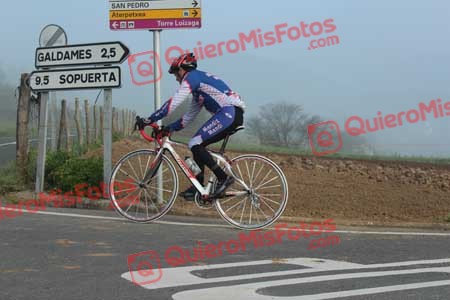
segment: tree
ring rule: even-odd
[[[295,145],[306,145],[308,137],[307,130],[308,125],[319,122],[321,117],[315,116],[310,116],[304,113],[302,105],[285,102],[278,102],[259,107],[261,108],[258,115],[250,118],[247,122],[247,125],[252,132],[257,136],[261,144],[265,144],[288,147]]]

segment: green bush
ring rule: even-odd
[[[62,151],[47,152],[44,185],[45,190],[60,189],[65,192],[74,190],[75,185],[85,183],[91,186],[99,186],[99,184],[103,178],[103,158],[91,158],[87,159],[80,157],[85,151],[69,153]],[[29,161],[27,171],[27,182],[31,184],[35,182],[36,174],[36,164],[37,154],[35,150],[29,153]]]
[[[53,171],[51,185],[49,184],[49,188],[54,188],[61,189],[63,192],[72,191],[76,185],[85,183],[89,186],[99,186],[103,178],[103,159],[94,157],[93,158],[85,159],[77,157],[71,157],[63,164],[58,167]]]
[[[46,188],[50,188],[55,187],[57,186],[56,175],[57,170],[62,166],[72,157],[69,153],[62,151],[54,151],[56,152],[52,152],[48,153],[46,158],[45,181]]]
[[[0,170],[0,194],[4,194],[7,193],[20,191],[24,189],[24,185],[22,181],[23,180],[18,179],[18,177],[15,162],[11,162],[5,167],[1,169]]]

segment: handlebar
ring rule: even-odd
[[[150,125],[153,129],[153,134],[152,136],[148,135],[145,131],[145,129],[139,130],[140,133],[142,137],[146,140],[150,142],[156,141],[161,147],[162,145],[162,138],[165,136],[161,134],[160,127],[158,124],[153,123],[148,125],[149,127]]]
[[[142,122],[142,119],[138,116],[136,116],[135,130],[138,129],[142,137],[146,140],[150,142],[156,141],[161,147],[163,144],[161,139],[165,136],[170,136],[170,132],[168,135],[163,133],[165,133],[158,124],[154,123],[149,124]],[[146,127],[150,125],[153,129],[152,136],[148,135],[145,131],[145,127]]]

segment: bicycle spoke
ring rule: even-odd
[[[278,187],[281,187],[281,185],[273,185],[275,186],[262,187],[258,189],[266,189]]]
[[[134,203],[136,199],[137,198],[134,198],[132,203],[128,206],[128,209],[124,212],[127,213],[128,213],[129,210]],[[140,198],[141,191],[139,192],[139,196]]]
[[[242,222],[242,221],[244,214],[246,203],[246,201],[244,201],[244,203],[241,215],[240,222],[241,224]]]
[[[275,177],[274,177],[270,180],[264,183],[265,184],[261,184],[255,189],[257,189],[269,183],[278,178],[280,177],[277,176]]]
[[[265,174],[265,175],[261,181],[259,182],[264,182],[269,175],[270,175],[271,171],[270,169],[269,172]],[[258,188],[257,186],[256,190]]]
[[[149,186],[149,188],[150,188],[163,191],[166,192],[170,192],[168,193],[174,192],[166,189],[160,188]]]
[[[260,223],[259,215],[257,209],[259,207],[255,206],[255,214],[257,222]],[[253,207],[253,204],[252,205]]]
[[[266,220],[269,219],[270,219],[260,207],[257,208],[262,212],[262,213],[266,219]]]
[[[261,197],[265,199],[266,199],[266,200],[278,205],[281,203],[277,202],[276,201],[269,198],[265,197],[261,195],[258,195]]]
[[[281,194],[260,194],[262,193],[258,194],[258,195],[271,196],[281,196]]]
[[[113,192],[119,194],[126,191],[135,191],[139,189],[135,188],[129,188],[131,189],[127,189],[119,191],[118,191]]]
[[[233,199],[238,197],[239,196],[234,196],[222,202],[219,203],[222,205],[228,202]]]
[[[249,177],[248,176],[250,183],[250,188],[251,188],[253,187],[252,182],[252,178],[250,177],[250,173],[247,161],[245,161],[245,162],[247,173]]]
[[[231,217],[233,220],[235,216],[237,216],[235,215],[239,213],[239,209],[235,210]],[[240,202],[236,203],[239,204],[243,201],[245,201],[247,200],[247,197]]]
[[[260,170],[258,172],[254,179],[254,182],[257,182],[257,178],[258,178],[261,172],[264,168],[264,165],[262,165]]]
[[[131,175],[127,173],[121,169],[118,170],[123,173],[124,174],[126,174],[124,175],[131,178],[136,182],[141,182],[135,178]]]
[[[250,180],[255,180],[253,178],[255,170],[256,165],[256,161],[253,161],[253,167],[251,177],[252,179]]]
[[[146,166],[144,174],[144,178],[145,176],[147,173],[147,172],[152,155],[151,157],[150,154],[146,165]]]
[[[270,211],[271,209],[273,213],[275,213],[275,209],[274,211],[273,208],[269,205],[268,205],[266,201],[263,201],[265,200],[261,198],[260,200],[268,207],[270,208]]]
[[[242,173],[240,169],[239,164],[236,164],[238,170],[240,175],[240,179],[243,180],[244,180]]]
[[[123,198],[123,199],[127,199],[126,198],[131,196],[132,195],[137,191],[139,191],[139,189],[134,189],[133,191]],[[121,200],[119,197],[118,201],[122,201]],[[117,192],[114,192],[114,196],[116,193]],[[117,196],[121,197],[119,195]]]
[[[247,199],[243,199],[242,201],[238,202],[234,205],[227,209],[225,212],[227,212],[235,207]]]
[[[145,194],[149,196],[150,200],[151,201],[153,206],[155,209],[156,210],[159,212],[157,205],[155,204],[151,197],[151,195],[147,192],[148,191],[144,189],[144,192],[147,193]]]
[[[131,168],[133,172],[137,179],[138,177],[139,179],[139,177],[136,172],[132,166],[129,159],[128,161],[127,159],[128,164]]]
[[[120,179],[115,179],[114,182],[121,182],[127,184],[132,184],[136,186],[139,185],[137,183],[133,182],[133,183],[129,181],[119,180]]]
[[[135,216],[137,217],[139,205],[142,193],[142,191],[141,189],[138,197],[139,200],[137,204],[136,205],[136,209]]]
[[[139,166],[141,173],[142,178],[144,178],[144,175],[146,174],[143,173],[142,164],[141,158],[139,154],[138,158],[139,160]]]
[[[250,205],[250,213],[249,220],[249,224],[251,224],[252,209],[252,205],[253,206],[251,202]]]
[[[149,218],[148,209],[148,203],[147,196],[147,192],[144,190],[145,193],[144,193],[146,208],[146,212],[147,218]]]

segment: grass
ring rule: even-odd
[[[18,180],[17,171],[16,167],[15,162],[10,162],[7,166],[1,169],[0,170],[0,194],[2,194],[21,191],[25,189],[25,184],[20,180]]]
[[[450,213],[449,213],[445,220],[445,222],[449,222],[450,224]]]

